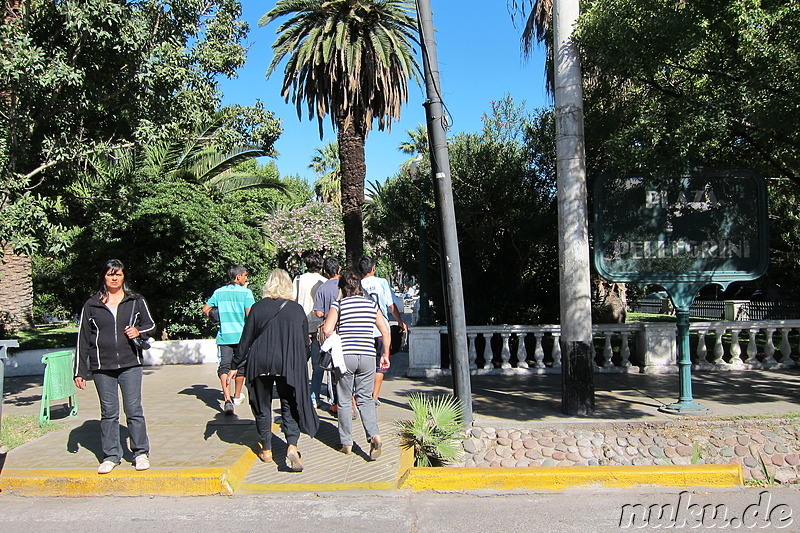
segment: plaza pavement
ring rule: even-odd
[[[79,414],[71,418],[66,407],[54,402],[53,419],[65,427],[9,451],[0,475],[0,490],[16,494],[85,496],[90,495],[174,494],[178,495],[253,494],[280,491],[320,491],[407,488],[418,489],[437,488],[437,484],[407,482],[411,458],[409,450],[402,451],[395,422],[412,416],[406,402],[410,393],[451,394],[452,377],[406,378],[407,353],[394,356],[392,369],[384,382],[378,414],[385,451],[377,461],[371,461],[360,420],[353,422],[354,454],[346,456],[337,451],[339,443],[335,417],[320,409],[321,428],[315,440],[303,434],[299,444],[305,466],[304,472],[290,472],[285,463],[285,443],[279,430],[273,438],[274,461],[266,464],[256,460],[257,436],[248,404],[237,405],[236,416],[222,414],[215,365],[172,365],[145,367],[143,400],[151,446],[151,470],[136,473],[127,447],[123,463],[107,476],[95,473],[101,459],[98,400],[92,386],[78,394]],[[678,399],[678,375],[594,374],[596,405],[593,417],[574,418],[561,414],[560,374],[522,376],[485,375],[472,377],[474,425],[504,431],[551,427],[594,428],[623,423],[638,423],[653,427],[679,419],[657,409]],[[778,372],[757,371],[704,373],[694,375],[694,397],[717,417],[757,417],[800,412],[800,372],[792,369]],[[587,467],[508,469],[434,469],[450,476],[444,486],[466,489],[486,487],[474,477],[486,480],[502,472],[503,480],[496,488],[529,487],[527,479],[538,471],[560,479],[545,488],[558,489],[569,483],[567,474],[589,468],[590,477],[603,470],[624,485],[642,483],[688,486],[706,484],[699,464],[650,472],[645,467]],[[39,414],[42,376],[9,378],[5,378],[3,415]],[[716,472],[711,464],[712,475],[724,477],[723,485],[741,483],[742,474],[726,464]]]

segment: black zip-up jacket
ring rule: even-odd
[[[88,299],[83,307],[81,315],[74,371],[74,376],[88,379],[91,372],[99,370],[115,370],[142,365],[142,353],[128,338],[124,331],[127,326],[135,325],[145,339],[156,328],[146,302],[140,295],[126,294],[118,306],[116,317],[106,305],[95,295]]]

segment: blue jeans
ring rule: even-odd
[[[130,448],[134,456],[149,454],[149,444],[141,400],[142,396],[141,392],[143,371],[141,366],[122,369],[97,371],[93,373],[93,378],[100,402],[101,412],[101,441],[104,460],[120,463],[122,456],[120,440],[120,427],[119,390],[122,394],[123,406],[126,417],[127,426],[130,437]]]
[[[320,402],[322,383],[325,372],[318,364],[321,358],[320,351],[320,346],[315,332],[311,337],[311,342],[308,352],[312,367],[311,380],[310,386],[311,396],[316,402]],[[332,381],[329,376],[327,384],[327,394],[329,401],[332,401],[334,393]]]

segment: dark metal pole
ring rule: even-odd
[[[425,198],[420,177],[419,166],[423,158],[419,153],[412,163],[410,171],[412,179],[417,184],[418,200],[419,244],[419,273],[418,277],[419,289],[417,294],[418,300],[418,313],[415,325],[422,327],[432,325],[429,302],[429,283],[428,278],[429,260]]]
[[[445,283],[444,288],[448,320],[447,324],[451,365],[454,381],[454,392],[464,408],[463,421],[465,425],[471,424],[473,418],[472,411],[471,389],[461,271],[452,190],[449,157],[444,126],[444,112],[441,96],[431,4],[429,0],[416,0],[427,98],[425,105],[436,200],[442,236],[442,254],[441,261]]]

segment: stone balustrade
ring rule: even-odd
[[[732,321],[693,323],[690,328],[690,342],[695,370],[775,369],[797,366],[795,359],[800,353],[800,320],[773,320],[769,321]],[[536,374],[561,372],[560,325],[499,325],[495,326],[470,326],[466,328],[469,363],[471,374]],[[675,323],[637,323],[633,324],[593,324],[596,353],[595,372],[623,372],[664,373],[677,372],[677,331]],[[409,377],[433,376],[449,372],[445,327],[412,327],[409,339]]]

